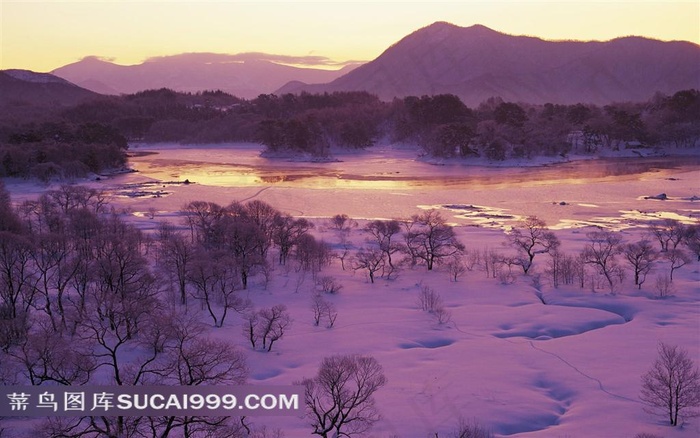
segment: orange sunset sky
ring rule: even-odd
[[[137,64],[150,57],[190,52],[232,53],[257,52],[297,56],[321,56],[339,62],[372,60],[390,45],[415,30],[437,21],[447,21],[460,26],[482,24],[505,33],[537,36],[546,39],[606,40],[621,36],[637,35],[666,40],[684,40],[700,43],[700,1],[500,1],[454,1],[440,2],[418,1],[231,1],[65,1],[1,0],[0,69],[21,68],[39,71],[48,71],[91,55],[107,58],[119,64]]]

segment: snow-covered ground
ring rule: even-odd
[[[271,353],[252,351],[241,335],[241,317],[229,316],[223,328],[211,330],[211,336],[229,339],[248,353],[252,384],[285,384],[314,375],[323,357],[342,352],[373,355],[383,367],[389,383],[375,394],[383,418],[370,432],[372,437],[448,437],[460,417],[488,426],[500,437],[630,437],[644,432],[666,437],[695,437],[700,435],[700,419],[688,419],[683,427],[669,428],[662,419],[648,415],[639,400],[640,376],[651,367],[660,341],[682,346],[700,363],[700,267],[696,261],[674,273],[675,297],[654,299],[654,275],[666,274],[669,266],[661,261],[639,292],[628,277],[616,295],[571,285],[554,288],[543,274],[539,292],[532,278],[518,273],[513,284],[503,284],[476,267],[453,282],[444,270],[403,269],[395,280],[380,279],[372,285],[361,271],[343,270],[337,260],[320,275],[332,276],[344,286],[340,293],[323,295],[340,313],[333,329],[314,326],[310,306],[314,280],[292,269],[277,266],[269,285],[257,277],[247,293],[257,307],[285,304],[295,322]],[[700,167],[696,159],[660,161],[645,165],[632,160],[624,171],[618,161],[571,163],[527,169],[516,167],[495,169],[458,165],[439,166],[414,160],[415,151],[388,147],[374,151],[367,156],[348,155],[332,163],[304,163],[267,160],[258,156],[258,146],[188,148],[176,145],[142,145],[132,151],[158,154],[138,154],[130,160],[138,172],[89,183],[113,193],[112,203],[146,231],[162,220],[180,221],[175,212],[188,201],[203,200],[224,204],[258,198],[287,213],[312,218],[317,225],[314,234],[332,245],[339,245],[341,233],[326,226],[327,217],[344,212],[360,223],[348,236],[355,249],[369,237],[361,229],[367,218],[407,218],[427,208],[438,208],[469,250],[506,250],[503,228],[528,215],[537,215],[555,229],[565,251],[580,252],[594,224],[617,230],[628,242],[640,239],[647,221],[669,216],[691,223],[700,215],[700,201],[691,200],[700,193]],[[419,310],[418,295],[423,285],[438,291],[452,319],[440,325],[432,314]],[[283,430],[286,437],[310,436],[310,428],[304,419],[293,417],[261,417],[253,421]],[[16,200],[37,195],[43,188],[29,183],[11,182],[6,185]],[[544,272],[546,256],[537,256],[534,270]],[[665,192],[669,200],[643,199]],[[195,184],[179,184],[187,178]]]

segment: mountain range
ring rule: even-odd
[[[95,57],[87,57],[77,62],[56,69],[51,73],[89,90],[103,94],[129,94],[148,89],[168,88],[176,91],[193,92],[208,90],[220,90],[242,98],[251,99],[261,94],[271,93],[290,81],[313,82],[329,82],[352,70],[358,64],[349,64],[338,70],[330,70],[315,68],[305,68],[283,64],[279,61],[294,62],[308,62],[309,60],[297,58],[253,53],[231,55],[207,53],[189,53],[171,56],[152,58],[140,64],[127,66],[117,64]]]
[[[298,67],[306,65],[332,64],[327,58],[278,56],[255,53],[232,55],[194,53],[154,58],[137,65],[122,66],[93,56],[54,70],[53,75],[16,70],[0,72],[1,101],[6,104],[39,101],[43,104],[70,104],[99,94],[120,94],[160,88],[189,92],[218,89],[248,99],[271,93],[277,94],[306,92],[367,91],[385,100],[412,95],[418,96],[449,93],[459,96],[468,106],[474,106],[494,96],[513,102],[572,104],[577,102],[599,104],[624,101],[646,101],[658,92],[668,95],[683,89],[700,89],[700,45],[684,41],[662,41],[639,37],[627,37],[606,41],[549,41],[534,37],[508,35],[480,25],[461,27],[443,22],[438,22],[414,32],[397,42],[372,61],[364,64],[352,63],[338,70]]]
[[[658,92],[669,94],[682,89],[700,88],[700,45],[682,41],[665,42],[639,37],[626,37],[604,42],[548,41],[533,37],[507,35],[480,25],[461,27],[438,21],[409,35],[390,47],[376,59],[329,83],[310,85],[291,82],[277,92],[322,92],[366,90],[386,100],[396,97],[430,95],[448,93],[457,95],[468,105],[476,105],[493,96],[516,102],[569,104],[578,102],[604,104],[616,101],[645,101]]]

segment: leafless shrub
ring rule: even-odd
[[[451,312],[441,305],[436,309],[432,312],[436,319],[439,324],[445,324],[451,321],[452,316]]]
[[[435,317],[439,324],[445,324],[451,320],[451,312],[444,307],[441,296],[435,291],[427,285],[422,285],[418,297],[418,304],[421,310],[430,313]]]
[[[493,438],[494,434],[488,429],[480,424],[475,420],[468,422],[464,419],[460,419],[458,423],[457,429],[454,430],[450,436],[452,438]]]
[[[463,252],[463,259],[464,265],[469,272],[473,271],[475,267],[481,263],[481,253],[477,250],[472,250],[466,249]]]
[[[516,276],[511,267],[520,265],[520,260],[514,257],[507,257],[501,256],[496,263],[498,263],[495,267],[497,274],[497,276],[501,284],[508,285],[513,284],[516,280]]]
[[[500,283],[504,285],[508,285],[512,284],[516,281],[516,277],[513,273],[506,269],[499,269],[497,275]]]
[[[457,282],[458,277],[464,274],[468,269],[465,262],[463,257],[459,255],[455,255],[447,261],[445,265],[448,272],[450,276],[450,281]]]
[[[660,275],[656,277],[655,284],[655,296],[658,298],[665,298],[671,296],[675,294],[675,288],[669,277],[665,275]]]
[[[420,293],[419,291],[418,302],[419,306],[422,311],[433,312],[438,308],[442,307],[442,300],[439,294],[434,290],[426,285],[422,285]]]
[[[324,276],[319,278],[318,277],[316,284],[320,287],[322,291],[326,293],[335,294],[339,292],[344,286],[339,282],[332,276]]]
[[[268,429],[267,426],[263,426],[260,428],[252,431],[249,438],[284,438],[285,436],[284,432],[279,429]]]

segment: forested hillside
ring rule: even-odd
[[[219,91],[190,94],[161,89],[116,97],[104,96],[69,107],[26,107],[5,113],[0,120],[0,176],[72,177],[123,165],[128,141],[204,143],[235,142],[260,142],[272,153],[329,156],[334,148],[364,149],[380,142],[398,142],[420,145],[427,155],[438,157],[484,157],[491,160],[597,152],[602,149],[617,150],[628,147],[688,148],[697,146],[700,135],[700,91],[684,90],[669,96],[658,94],[646,102],[609,104],[605,106],[587,105],[531,105],[492,98],[473,108],[468,107],[455,95],[413,96],[386,102],[366,92],[342,92],[318,94],[263,95],[248,101]]]

